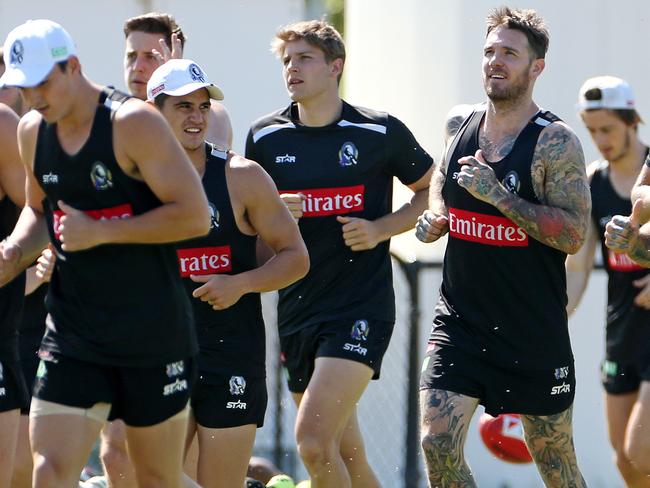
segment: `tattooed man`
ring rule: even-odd
[[[415,229],[419,239],[430,243],[448,233],[441,290],[421,378],[421,439],[431,487],[470,487],[477,484],[462,454],[469,422],[479,402],[489,414],[521,413],[526,441],[546,487],[579,487],[586,486],[577,465],[572,436],[572,409],[575,381],[572,351],[567,328],[565,256],[577,252],[583,242],[589,219],[591,202],[581,146],[572,130],[551,113],[541,109],[532,100],[533,85],[544,68],[549,35],[542,18],[534,11],[502,7],[489,13],[483,60],[483,81],[488,100],[484,104],[453,109],[447,122],[446,151],[431,181],[430,209],[421,216]]]

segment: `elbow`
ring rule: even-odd
[[[301,255],[298,263],[297,264],[297,272],[298,276],[297,279],[301,279],[305,277],[308,273],[310,268],[310,261],[308,253],[307,253],[306,248]]]

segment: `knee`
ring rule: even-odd
[[[326,442],[321,442],[317,436],[302,436],[297,439],[298,451],[304,463],[308,466],[313,467],[327,464],[330,460],[333,453],[333,446]]]
[[[39,488],[63,486],[72,486],[75,476],[65,472],[64,465],[51,458],[40,455],[38,455],[35,460],[33,472],[33,485],[35,488]]]
[[[358,466],[362,466],[368,464],[365,451],[363,445],[358,446],[354,446],[346,445],[342,444],[339,451],[342,458],[347,467]]]
[[[646,475],[650,475],[650,439],[642,438],[639,436],[635,436],[629,441],[625,447],[624,456],[628,459],[630,464],[638,471]]]
[[[100,458],[105,470],[110,473],[119,473],[123,471],[125,466],[129,461],[128,454],[126,450],[126,446],[120,446],[113,443],[106,443],[101,446]]]
[[[430,467],[438,465],[446,466],[449,459],[462,459],[462,451],[456,452],[453,444],[451,435],[446,432],[437,433],[425,432],[421,436],[421,447],[423,451],[427,465]],[[457,447],[462,450],[462,445]]]

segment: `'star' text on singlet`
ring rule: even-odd
[[[391,264],[389,254],[389,241],[381,242],[372,250],[355,252],[345,245],[337,215],[375,220],[391,212],[393,176],[397,176],[404,184],[411,184],[423,176],[432,164],[430,156],[422,149],[406,126],[397,119],[387,114],[353,106],[343,102],[342,114],[338,120],[324,127],[308,127],[300,123],[295,104],[259,119],[250,128],[246,146],[246,157],[256,161],[270,174],[281,193],[304,193],[303,216],[298,223],[310,256],[310,271],[306,277],[279,292],[278,321],[281,335],[288,335],[307,326],[338,319],[369,319],[394,321],[395,314]]]

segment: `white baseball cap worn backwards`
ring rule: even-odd
[[[213,84],[207,81],[207,77],[204,71],[193,61],[189,59],[171,59],[156,69],[153,73],[147,85],[147,96],[150,101],[154,100],[156,96],[162,93],[171,96],[182,96],[203,88],[207,88],[210,98],[217,100],[223,100],[224,96],[220,88]]]
[[[582,110],[601,109],[620,109],[635,110],[635,100],[633,91],[630,85],[624,80],[620,78],[612,76],[599,76],[586,80],[580,89],[579,96],[578,109]],[[599,94],[593,90],[600,90]]]
[[[13,29],[8,35],[4,44],[4,62],[7,69],[0,79],[0,87],[11,86],[26,88],[36,86],[46,78],[57,63],[65,61],[71,56],[76,55],[76,48],[71,37],[65,29],[58,23],[45,19],[31,20]]]

